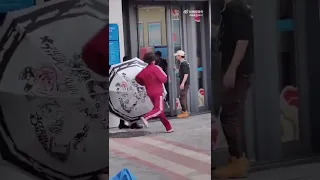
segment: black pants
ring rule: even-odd
[[[187,97],[189,89],[189,85],[185,85],[184,89],[180,89],[179,96],[179,98],[181,106],[183,112],[186,112],[188,110],[187,103]]]
[[[245,101],[247,95],[247,91],[251,84],[251,77],[247,76],[239,75],[236,78],[235,87],[231,89],[222,88],[221,95],[221,106],[222,110],[220,116],[220,118],[225,136],[229,146],[229,152],[231,156],[242,157],[243,153],[245,153],[245,148],[244,125]]]

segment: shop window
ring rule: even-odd
[[[148,22],[148,30],[147,28],[148,34],[148,43],[149,47],[157,46],[162,45],[161,28],[161,22]]]
[[[138,16],[139,28],[138,26],[139,40],[139,57],[142,57],[147,47],[152,48],[154,48],[154,46],[160,46],[165,47],[167,46],[166,21],[165,7],[163,6],[142,6],[138,7]]]
[[[204,21],[202,12],[198,14],[195,14],[194,19],[196,23],[196,30],[197,40],[196,44],[197,62],[198,80],[198,93],[199,107],[201,107],[205,106],[205,92],[206,94],[204,87],[204,72],[203,61],[206,61],[206,59],[204,59],[202,52],[202,45],[201,40],[201,35],[202,31],[201,30],[203,21]],[[195,9],[200,12],[204,10],[203,9],[202,6],[197,6]]]
[[[139,28],[138,26],[139,30],[138,28],[139,34],[139,47],[144,47],[144,23],[139,23]]]
[[[285,142],[299,140],[300,135],[299,130],[300,132],[299,123],[298,92],[297,73],[298,75],[296,59],[295,37],[293,13],[293,0],[281,0],[280,2],[279,9],[278,23],[279,27],[279,50],[278,54],[279,58],[280,91],[280,108],[281,112],[280,117],[280,122],[282,130],[282,141]]]

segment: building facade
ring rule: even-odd
[[[110,13],[109,19],[109,23],[117,26],[118,31],[116,34],[116,35],[118,39],[119,52],[119,56],[115,56],[119,58],[119,60],[117,61],[121,62],[123,57],[125,56],[124,44],[124,40],[123,21],[122,4],[122,0],[109,0],[109,15]]]
[[[168,1],[122,0],[109,0],[110,14],[110,26],[119,26],[120,60],[121,62],[123,55],[141,58],[147,49],[151,48],[155,51],[160,51],[162,54],[162,58],[167,60],[168,66],[167,72],[169,79],[169,85],[168,90],[169,98],[166,105],[166,113],[170,116],[175,116],[181,108],[177,105],[179,81],[175,69],[178,65],[173,54],[178,50],[183,50],[186,54],[186,59],[190,64],[190,79],[191,81],[188,102],[189,100],[189,112],[196,113],[208,112],[210,109],[210,96],[211,92],[210,69],[211,66],[210,61],[210,1]]]

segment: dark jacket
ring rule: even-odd
[[[248,40],[249,42],[245,55],[238,68],[237,72],[241,74],[249,74],[253,73],[253,20],[251,16],[249,8],[241,1],[231,1],[226,4],[225,10],[221,12],[222,20],[220,25],[219,36],[219,40],[220,44],[219,49],[221,53],[221,61],[222,71],[226,72],[232,60],[237,43],[240,40]]]

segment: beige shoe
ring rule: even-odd
[[[191,115],[187,112],[188,111],[184,112],[184,118],[187,118]]]
[[[237,160],[238,159],[234,156],[230,156],[228,160],[228,164],[229,164]],[[246,165],[248,169],[250,165],[249,166],[249,162],[246,157],[244,153],[243,156],[244,157],[246,161],[244,162]]]
[[[183,111],[182,113],[177,115],[177,118],[188,118],[189,117],[189,113],[187,111]]]
[[[213,171],[212,176],[213,178],[218,179],[238,178],[243,178],[247,177],[248,173],[248,162],[247,158],[243,157],[242,157],[238,159],[232,159],[232,160],[228,165],[223,167],[219,167]]]
[[[228,164],[230,164],[238,159],[234,156],[230,156],[228,159]]]

